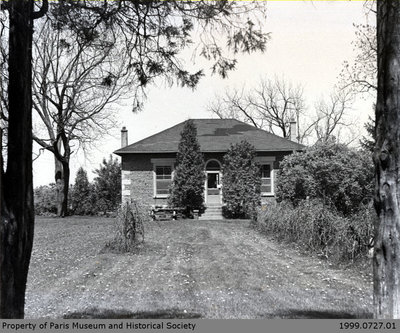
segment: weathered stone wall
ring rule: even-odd
[[[128,171],[124,170],[122,173],[122,202],[134,200],[141,204],[145,206],[150,206],[153,201],[153,171]]]
[[[121,184],[122,188],[121,189],[122,199],[122,203],[130,202],[131,198],[131,181],[130,177],[131,175],[131,171],[122,170],[121,173]]]
[[[176,154],[134,154],[130,155],[122,156],[122,202],[134,200],[146,207],[150,208],[151,205],[162,205],[167,203],[167,198],[155,198],[154,193],[154,178],[153,165],[150,160],[153,158],[174,158]]]

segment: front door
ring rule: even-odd
[[[206,198],[206,204],[209,205],[215,204],[219,204],[221,203],[220,192],[220,173],[217,171],[207,171],[207,177],[206,186],[207,184],[206,193],[207,197]]]

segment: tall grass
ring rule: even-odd
[[[285,201],[273,204],[264,209],[259,211],[256,223],[257,228],[262,232],[272,236],[276,239],[281,241],[297,243],[306,250],[310,252],[319,254],[331,259],[334,262],[347,262],[366,257],[370,248],[373,235],[373,225],[376,214],[373,209],[372,205],[362,206],[358,213],[344,217],[331,206],[324,204],[319,200],[315,199],[313,200],[303,200],[297,206],[293,206],[290,202]]]

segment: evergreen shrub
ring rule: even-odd
[[[94,215],[95,213],[94,205],[93,188],[92,184],[90,184],[88,178],[87,173],[81,166],[77,172],[74,185],[72,189],[71,198],[71,213],[77,215]]]
[[[117,158],[115,159],[110,155],[109,159],[107,160],[104,158],[99,168],[94,171],[97,176],[95,177],[93,187],[94,203],[95,201],[94,208],[98,214],[100,212],[106,213],[109,212],[116,212],[121,202],[121,167],[120,163]]]
[[[181,138],[179,143],[176,163],[173,181],[170,192],[169,203],[170,206],[184,208],[184,212],[186,216],[190,216],[193,210],[199,210],[201,214],[204,210],[204,201],[205,167],[203,155],[200,150],[200,146],[197,140],[197,129],[193,121],[194,120],[187,120],[181,133]]]
[[[253,146],[245,141],[232,145],[225,155],[223,163],[222,194],[224,204],[223,209],[224,216],[228,218],[255,218],[257,210],[260,204],[260,188],[261,184],[260,169],[255,160],[256,153]]]

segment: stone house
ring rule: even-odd
[[[262,203],[274,198],[275,188],[275,174],[281,160],[285,155],[304,149],[303,145],[296,143],[296,122],[291,122],[291,140],[280,137],[235,119],[192,119],[197,128],[197,136],[205,161],[205,168],[206,178],[204,196],[206,207],[221,206],[222,202],[221,180],[223,176],[222,171],[223,156],[231,145],[245,140],[254,146],[257,154],[256,159],[260,166],[261,188]],[[122,202],[135,200],[147,206],[166,204],[171,183],[174,175],[174,165],[184,121],[170,128],[132,144],[128,145],[128,134],[124,126],[121,132],[121,139],[122,147],[113,153],[122,157]]]

